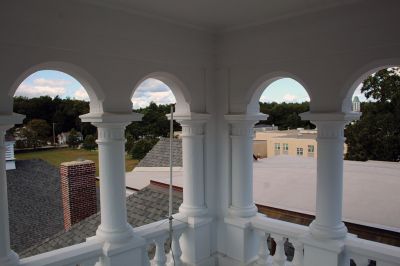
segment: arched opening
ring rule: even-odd
[[[7,173],[10,219],[11,248],[19,253],[21,257],[34,255],[50,248],[42,241],[47,238],[51,238],[62,231],[73,231],[75,223],[97,213],[99,202],[96,180],[98,159],[95,140],[97,132],[96,128],[90,124],[81,122],[79,116],[89,112],[91,107],[89,101],[89,96],[84,85],[72,76],[64,72],[47,68],[33,72],[24,78],[16,88],[10,90],[15,92],[13,111],[26,116],[22,125],[18,125],[7,132],[9,162],[14,161],[16,169],[10,169]],[[81,164],[89,165],[91,170],[75,180],[69,169]],[[70,245],[85,241],[89,235],[82,235],[80,240],[75,239],[74,243],[67,241],[62,245]],[[28,252],[24,252],[29,248],[33,248]],[[93,163],[84,160],[91,160]]]
[[[270,217],[294,223],[300,222],[307,226],[311,221],[311,216],[315,211],[316,164],[317,152],[317,131],[314,125],[307,121],[302,120],[298,114],[309,111],[310,97],[304,87],[294,79],[286,77],[273,79],[268,82],[263,82],[264,86],[257,91],[259,111],[268,115],[268,119],[260,122],[254,127],[253,148],[253,191],[254,199],[259,211]],[[290,261],[293,255],[293,246],[287,241],[285,245],[286,253]],[[268,238],[269,251],[274,252],[276,239]]]
[[[163,183],[168,184],[167,179],[169,175],[169,150],[170,122],[167,116],[171,113],[171,106],[175,113],[186,112],[186,101],[184,101],[183,94],[177,87],[171,87],[171,84],[177,84],[176,81],[167,78],[163,76],[162,80],[153,75],[143,80],[136,86],[132,98],[133,111],[144,115],[141,122],[132,122],[126,129],[126,152],[139,163],[131,173],[127,173],[127,185],[132,188],[137,189],[141,189],[148,185],[152,180]],[[174,120],[173,153],[173,165],[175,181],[181,184],[182,172],[182,151],[181,126]]]
[[[399,207],[393,202],[399,202],[400,198],[397,193],[400,183],[397,177],[400,175],[400,169],[399,165],[400,155],[400,67],[388,67],[384,65],[383,67],[374,67],[357,77],[349,91],[344,103],[348,111],[362,112],[360,119],[347,125],[345,129],[345,148],[343,210],[343,216],[346,221],[358,221],[353,224],[347,225],[350,232],[357,232],[360,238],[376,241],[399,246],[400,242],[398,241],[400,224],[400,217],[396,211]]]

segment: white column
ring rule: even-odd
[[[253,128],[255,123],[262,119],[266,119],[268,115],[260,114],[254,115],[226,115],[225,117],[231,125],[231,175],[232,179],[231,196],[231,202],[230,213],[235,216],[242,217],[249,217],[253,216],[257,213],[257,209],[254,203],[253,194],[253,140],[254,130]]]
[[[231,153],[230,157],[231,177],[231,204],[229,208],[229,215],[224,219],[225,223],[225,235],[224,240],[225,242],[224,253],[238,265],[253,265],[258,259],[258,254],[260,238],[257,231],[252,229],[250,225],[250,217],[254,217],[257,213],[257,209],[254,202],[253,195],[253,146],[254,124],[260,120],[267,119],[267,115],[261,114],[245,115],[231,115],[225,115],[225,118],[231,127],[230,135],[231,141]]]
[[[180,214],[187,217],[188,227],[182,234],[180,240],[180,246],[182,250],[182,255],[181,259],[184,265],[214,265],[214,259],[211,254],[211,228],[213,219],[208,215],[208,211],[205,200],[205,166],[204,162],[205,142],[205,125],[209,118],[209,114],[199,113],[191,113],[187,114],[174,114],[174,118],[182,125],[183,175],[183,202],[179,209]]]
[[[126,199],[125,168],[125,138],[124,133],[127,123],[92,123],[98,130],[98,137],[97,141],[98,145],[99,159],[100,191],[101,223],[96,233],[96,235],[109,242],[121,241],[121,240],[132,237],[132,228],[127,222]]]
[[[5,136],[6,130],[12,127],[16,123],[21,123],[24,117],[21,115],[14,114],[10,115],[0,115],[0,265],[5,266],[18,265],[19,260],[18,256],[15,252],[11,250],[10,245],[9,218],[7,188],[6,165],[6,160],[5,155],[6,151],[5,142]]]
[[[346,265],[346,255],[344,251],[344,240],[347,234],[347,229],[342,220],[343,175],[344,126],[349,122],[359,118],[360,113],[316,113],[309,112],[301,114],[302,120],[309,120],[317,126],[318,133],[317,138],[318,153],[317,162],[317,179],[316,202],[316,218],[310,225],[310,236],[304,238],[304,265],[316,266],[323,264],[327,266],[331,266]]]
[[[301,115],[303,120],[311,120],[317,127],[318,132],[317,139],[317,179],[316,212],[316,217],[310,226],[311,233],[315,238],[334,239],[340,239],[345,237],[347,233],[347,229],[342,221],[343,176],[343,170],[344,130],[344,126],[351,121],[355,120],[359,117],[360,113],[351,113],[347,114],[341,113],[312,113],[308,112]]]
[[[200,216],[204,216],[207,212],[205,201],[205,189],[204,166],[204,131],[205,125],[209,116],[206,114],[191,114],[186,116],[177,114],[176,119],[182,126],[182,141],[183,177],[184,175],[183,184],[183,202],[179,209],[180,213],[190,217]]]
[[[97,230],[95,239],[106,243],[103,249],[104,255],[99,262],[101,266],[127,265],[131,261],[141,261],[143,253],[140,246],[146,247],[145,240],[135,235],[131,226],[127,221],[126,200],[125,167],[125,127],[132,121],[140,121],[142,115],[133,113],[127,114],[117,114],[104,113],[100,114],[89,114],[81,116],[82,122],[91,122],[98,130],[98,139],[100,186],[100,195],[101,223]]]

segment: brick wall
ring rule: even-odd
[[[96,185],[96,181],[95,177],[96,167],[93,161],[87,160],[83,161],[63,162],[60,167],[61,185],[62,199],[64,214],[64,226],[65,230],[69,230],[72,225],[91,215],[97,213]]]

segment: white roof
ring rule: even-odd
[[[343,216],[345,221],[387,229],[400,232],[400,163],[375,161],[362,162],[350,161],[344,161],[344,179]],[[282,155],[264,159],[254,162],[253,174],[254,198],[256,203],[263,205],[309,214],[315,214],[316,174],[316,159],[306,157]],[[134,170],[126,175],[128,187],[140,189],[148,185],[152,180],[168,184],[169,180],[168,168],[146,168],[142,167]],[[174,173],[174,185],[183,187],[183,176],[180,168],[175,168]]]

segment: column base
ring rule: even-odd
[[[129,224],[126,224],[126,228],[123,230],[109,230],[105,229],[100,225],[97,230],[96,233],[96,238],[102,241],[110,243],[118,243],[130,241],[134,236],[134,232],[132,228]]]
[[[311,266],[322,266],[320,265],[329,266],[344,266],[349,265],[349,260],[346,255],[345,248],[345,243],[344,239],[332,240],[334,239],[328,240],[324,239],[320,240],[316,239],[310,234],[304,236],[301,240],[304,244],[304,265]]]
[[[8,255],[7,257],[1,257],[0,260],[0,265],[3,266],[14,266],[19,265],[19,256],[13,251],[11,251]]]
[[[315,220],[310,224],[310,231],[312,236],[317,239],[341,239],[345,238],[348,232],[347,228],[346,227],[343,222],[341,222],[337,225],[334,227],[329,227],[318,224],[317,224]]]
[[[183,233],[180,239],[180,244],[182,251],[182,260],[184,265],[215,265],[213,264],[207,264],[214,260],[212,253],[211,243],[212,239],[212,233],[211,228],[213,221],[213,219],[209,217],[188,217],[187,220],[188,226]]]
[[[229,209],[229,214],[236,217],[242,217],[244,218],[251,217],[255,216],[258,212],[258,210],[257,208],[254,204],[246,207],[239,207],[231,206]]]
[[[209,210],[205,207],[199,207],[187,206],[183,204],[179,207],[179,213],[180,213],[188,217],[196,217],[203,216],[207,215],[208,211]]]
[[[234,261],[239,262],[232,265],[251,265],[257,260],[260,242],[260,238],[256,230],[253,229],[251,225],[251,219],[229,216],[224,218],[225,223],[224,227],[225,234],[223,247],[218,251],[226,255],[229,260],[227,261]],[[225,263],[221,265],[230,265]]]

